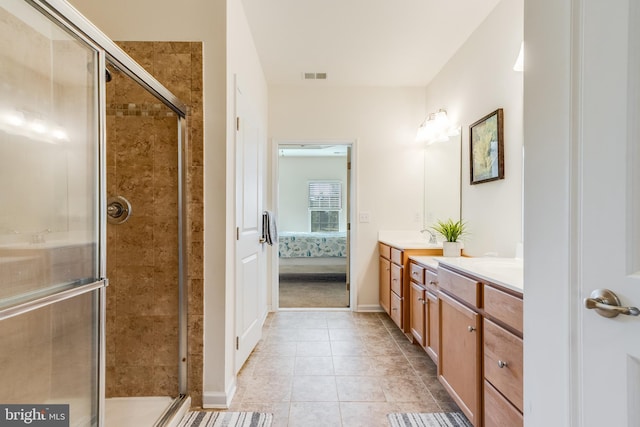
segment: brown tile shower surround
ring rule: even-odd
[[[110,285],[107,291],[107,396],[177,395],[178,276],[177,195],[177,124],[175,114],[131,80],[112,69],[113,80],[107,86],[107,186],[109,195],[121,194],[131,201],[134,214],[126,224],[108,227],[108,274]],[[194,406],[201,405],[202,394],[203,244],[203,167],[202,64],[202,42],[117,42],[124,50],[188,106],[187,232],[188,304],[188,387]]]
[[[385,313],[319,312],[286,312],[270,313],[263,329],[263,338],[239,373],[237,391],[229,411],[255,411],[274,413],[274,426],[335,427],[389,427],[386,414],[390,412],[423,412],[458,411],[459,409],[438,381],[434,364],[422,348],[411,343]]]

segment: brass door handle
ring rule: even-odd
[[[635,316],[640,316],[640,309],[633,307],[622,307],[616,294],[607,289],[596,289],[591,293],[590,298],[584,298],[584,304],[587,309],[595,309],[597,313],[604,317],[611,318],[618,316],[620,314]]]

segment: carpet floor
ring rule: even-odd
[[[349,306],[349,299],[344,276],[336,277],[329,275],[323,277],[319,275],[310,275],[306,278],[295,275],[281,275],[279,285],[280,308],[344,308]]]
[[[178,427],[271,427],[273,415],[269,413],[251,412],[224,412],[202,411],[190,411],[183,418]]]
[[[472,426],[464,415],[458,412],[450,412],[448,413],[392,413],[388,414],[388,417],[391,427],[472,427]]]

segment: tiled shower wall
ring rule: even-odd
[[[125,224],[108,226],[108,276],[110,280],[107,304],[107,397],[120,396],[176,395],[178,391],[177,349],[178,317],[178,237],[177,230],[178,194],[177,119],[174,113],[117,70],[111,68],[112,80],[107,86],[107,194],[125,196],[132,204],[132,216]],[[200,42],[118,42],[121,47],[188,106],[187,201],[188,335],[188,387],[193,406],[200,406],[202,389],[203,249],[202,235],[203,215],[202,193],[203,189],[202,46]]]

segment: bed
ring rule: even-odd
[[[329,277],[345,281],[347,255],[346,232],[280,232],[278,236],[279,254],[279,271],[281,279],[289,278],[300,279],[301,274]]]
[[[347,253],[346,236],[346,232],[281,232],[278,237],[279,249],[279,258],[313,258],[336,257],[345,257]]]

